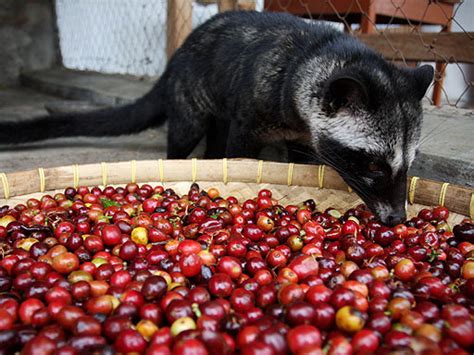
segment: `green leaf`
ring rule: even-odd
[[[429,261],[430,263],[434,261],[441,253],[433,249],[429,255],[428,263]]]
[[[177,225],[177,222],[181,219],[177,216],[173,217],[168,219],[168,220],[173,226],[174,227],[178,226]]]
[[[120,205],[121,204],[116,201],[115,201],[105,198],[101,198],[100,200],[104,208],[107,208],[113,206],[117,206],[119,207]]]

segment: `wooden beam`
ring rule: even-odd
[[[436,24],[446,26],[453,14],[454,2],[426,0],[386,0],[384,1],[376,1],[374,2],[376,14],[386,16],[390,18],[398,18],[404,20],[408,17],[413,24],[421,23],[426,24]]]
[[[388,23],[435,24],[446,26],[453,13],[454,4],[461,2],[458,0],[358,0],[307,0],[303,1],[289,0],[265,0],[264,7],[267,11],[273,11],[288,12],[296,15],[315,18],[329,18],[333,21],[341,21],[341,16],[345,17],[347,22],[349,18],[358,23],[362,21],[362,25],[366,27],[370,32],[370,22],[374,22],[373,17],[377,18],[377,23]],[[373,21],[368,21],[369,17]]]
[[[371,1],[370,1],[366,4],[367,8],[362,8],[363,14],[361,20],[360,28],[362,33],[367,34],[374,33],[376,29],[376,21],[375,2]]]
[[[474,32],[464,33],[465,32],[451,33],[444,33],[395,33],[373,34],[360,34],[356,35],[360,40],[380,53],[386,58],[392,60],[435,61],[469,63],[474,63]]]
[[[218,3],[218,8],[219,12],[229,11],[236,10],[237,8],[237,0],[219,0]]]
[[[277,0],[265,0],[264,5],[264,9],[268,11],[285,12],[297,15],[311,15],[317,19],[320,15],[340,14],[343,15],[349,12],[359,14],[364,13],[364,9],[367,9],[371,0],[343,1],[324,1],[320,0],[308,1]]]
[[[443,85],[446,72],[446,68],[447,66],[446,62],[436,62],[435,69],[435,79],[434,83],[432,96],[433,100],[433,104],[438,107],[441,106],[442,101]],[[451,32],[451,25],[452,21],[450,20],[446,26],[442,30],[442,32]]]
[[[174,53],[181,45],[192,30],[192,0],[168,0],[167,3],[168,7],[167,14],[167,54],[169,60]]]
[[[256,0],[238,0],[237,5],[237,9],[240,10],[255,10],[256,8]]]
[[[217,0],[219,12],[229,11],[236,10],[255,10],[256,8],[256,0]],[[210,0],[205,0],[208,1]]]

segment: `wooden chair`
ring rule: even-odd
[[[355,23],[360,25],[360,33],[369,34],[376,32],[376,25],[381,24],[409,25],[411,27],[418,27],[424,25],[440,25],[442,32],[450,32],[452,19],[454,12],[454,6],[461,0],[352,0],[265,0],[265,10],[272,11],[288,12],[303,17],[340,22],[344,24],[346,31],[350,31],[351,25]],[[446,62],[436,61],[436,76],[433,91],[433,103],[437,106],[441,104],[444,73],[446,66]]]

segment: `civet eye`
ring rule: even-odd
[[[381,169],[379,165],[374,162],[370,162],[368,165],[368,170],[371,172],[381,172]]]

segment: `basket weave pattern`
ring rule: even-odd
[[[5,174],[0,174],[0,204],[10,204],[23,203],[29,198],[60,191],[69,186],[76,187],[82,185],[90,186],[119,185],[131,182],[160,184],[175,189],[179,194],[188,192],[190,182],[198,182],[202,188],[217,187],[224,196],[232,195],[240,199],[254,197],[260,188],[270,188],[281,204],[299,203],[309,198],[314,198],[317,202],[320,210],[331,206],[343,210],[353,207],[361,202],[333,169],[322,166],[268,162],[244,159],[202,160],[193,159],[189,160],[170,160],[138,161],[67,166]],[[409,215],[413,215],[423,206],[444,205],[454,212],[451,222],[459,221],[464,216],[474,217],[474,189],[422,179],[415,177],[409,180]]]

